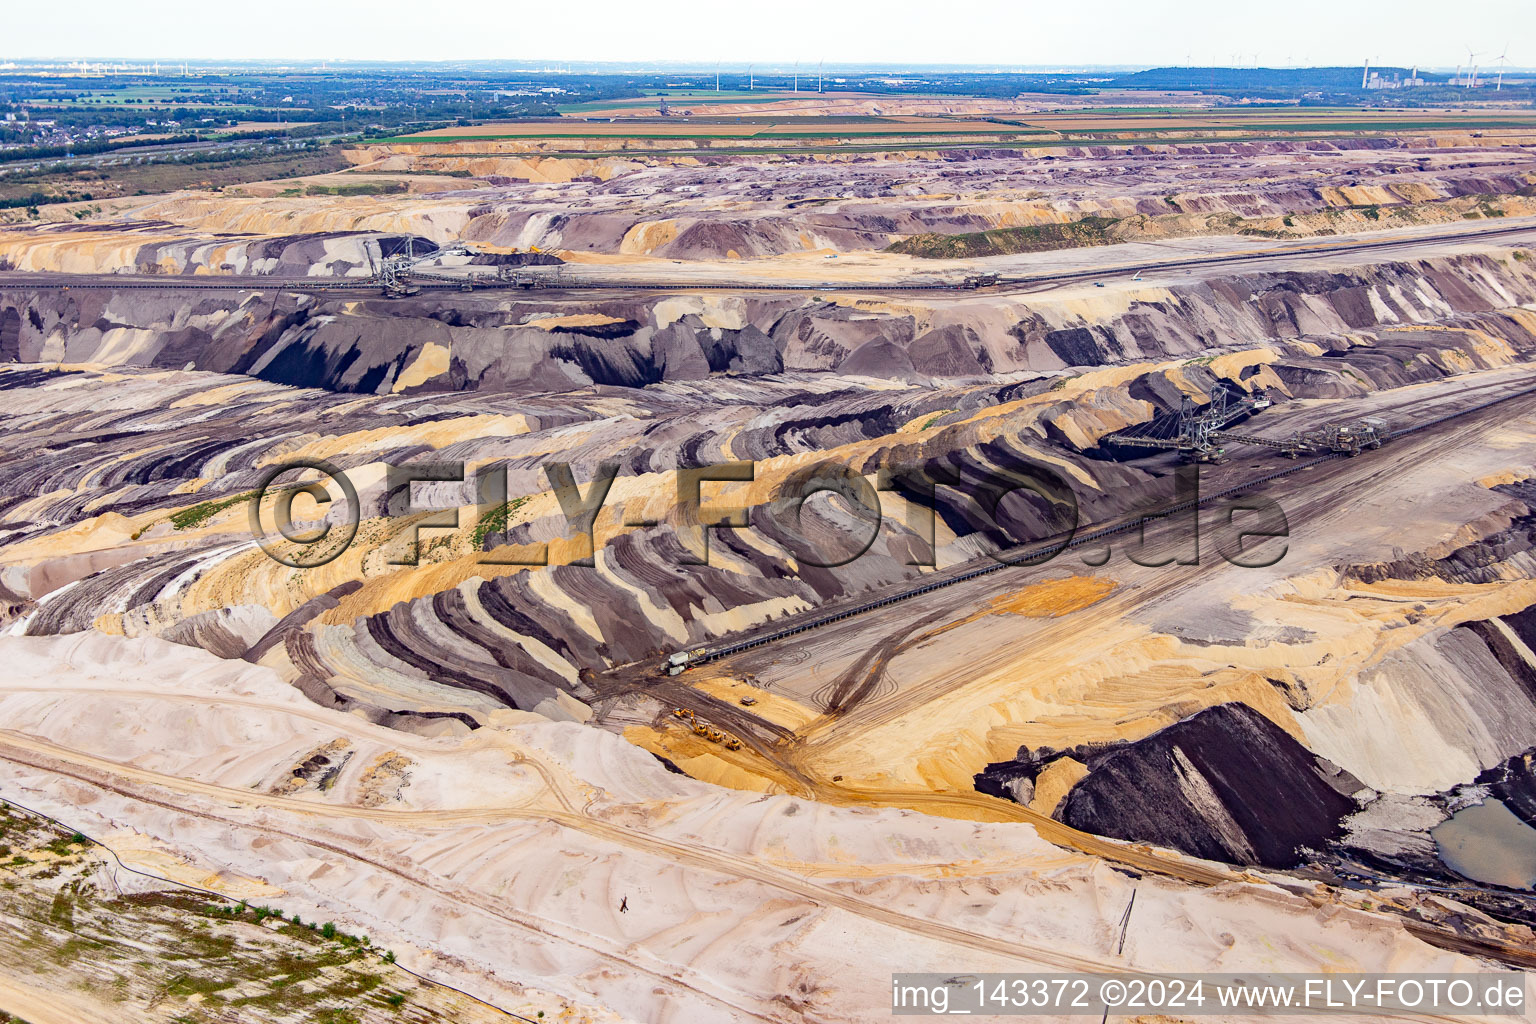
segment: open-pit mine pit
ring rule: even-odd
[[[0,635],[0,1010],[38,1022],[271,1020],[870,1021],[888,1014],[892,972],[1459,972],[1536,968],[1536,118],[1512,110],[1510,126],[1199,139],[1153,124],[1148,137],[1080,143],[1058,119],[1054,144],[763,152],[618,147],[620,104],[588,139],[525,140],[493,131],[352,145],[326,182],[406,182],[362,196],[289,180],[56,206],[0,224]],[[891,103],[890,116],[1021,119],[1039,103]],[[328,955],[286,1003],[259,963]],[[170,951],[196,939],[227,972],[195,985]],[[165,963],[119,984],[124,947]],[[762,114],[815,115],[789,94]],[[133,905],[112,943],[108,907]]]

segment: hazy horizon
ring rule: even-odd
[[[419,5],[392,0],[323,3],[271,0],[254,18],[225,7],[210,8],[197,19],[157,18],[106,0],[80,0],[66,25],[36,4],[14,11],[0,61],[86,60],[313,61],[510,61],[555,64],[579,62],[662,67],[678,61],[709,70],[716,64],[806,65],[963,66],[971,68],[1056,70],[1169,66],[1240,67],[1357,66],[1364,63],[1451,69],[1466,61],[1469,48],[1485,67],[1507,52],[1511,68],[1536,63],[1536,36],[1525,0],[1476,0],[1459,8],[1455,32],[1426,30],[1445,10],[1424,0],[1405,0],[1384,20],[1371,8],[1298,0],[1280,14],[1203,0],[1189,0],[1176,11],[1130,0],[1108,0],[1091,7],[983,1],[957,12],[910,0],[891,0],[872,18],[866,5],[840,0],[787,0],[766,17],[761,11],[680,0],[645,7],[600,0],[577,6],[504,5],[475,0],[456,6],[452,17],[427,17]]]
[[[1200,64],[1162,63],[1005,65],[994,63],[884,62],[774,62],[723,61],[717,64],[682,60],[630,61],[578,61],[550,58],[450,58],[426,60],[362,58],[226,57],[173,54],[66,54],[32,57],[0,58],[0,67],[54,67],[74,65],[98,65],[127,74],[158,63],[160,74],[175,75],[184,63],[188,68],[253,67],[302,69],[397,66],[478,68],[503,72],[556,73],[629,73],[744,74],[750,70],[757,75],[798,73],[815,75],[819,65],[827,74],[920,73],[979,74],[1123,74],[1159,68],[1296,71],[1360,68],[1363,64]],[[1447,73],[1461,66],[1371,61],[1371,68],[1398,68]],[[1518,65],[1510,60],[1508,72],[1536,72],[1536,65]]]

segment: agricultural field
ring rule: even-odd
[[[944,115],[831,114],[824,116],[782,116],[742,113],[732,116],[710,113],[711,106],[689,111],[674,105],[668,118],[634,105],[625,116],[600,117],[598,112],[557,118],[485,123],[431,130],[382,141],[406,144],[518,141],[633,140],[639,143],[732,141],[795,151],[805,150],[781,144],[798,140],[897,148],[939,140],[954,144],[1007,145],[1105,140],[1151,143],[1161,141],[1253,141],[1273,138],[1314,139],[1342,137],[1381,138],[1404,132],[1536,132],[1536,114],[1517,112],[1402,112],[1334,110],[1297,110],[1249,112],[1148,110],[1009,113],[987,118]]]
[[[699,104],[729,103],[733,105],[746,104],[768,104],[796,98],[799,94],[788,91],[764,90],[727,90],[717,91],[705,89],[642,89],[639,96],[621,100],[598,100],[579,103],[560,104],[555,108],[561,115],[577,115],[614,116],[640,109],[654,108],[663,95],[670,103]]]
[[[871,117],[713,119],[683,118],[637,118],[611,122],[570,118],[485,124],[445,129],[392,139],[388,141],[476,141],[528,138],[532,139],[627,138],[650,139],[686,138],[761,139],[852,137],[866,136],[989,135],[1015,136],[1034,133],[1027,125],[1001,126],[995,122],[961,119],[902,117],[886,118]]]

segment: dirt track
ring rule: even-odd
[[[275,810],[307,818],[345,818],[400,823],[423,828],[444,824],[485,823],[514,820],[551,820],[565,827],[659,855],[673,862],[758,881],[815,902],[837,907],[916,934],[1064,970],[1094,970],[1111,966],[1105,962],[1062,954],[1058,951],[982,936],[897,912],[879,904],[745,858],[680,844],[596,819],[580,809],[547,768],[540,769],[556,807],[536,798],[520,806],[468,808],[449,811],[393,811],[308,802],[198,782],[126,766],[41,740],[6,733],[0,740],[6,760],[67,776],[154,803],[153,791],[209,799],[223,804]],[[1122,844],[1086,836],[1096,850],[1121,853],[1117,857],[1163,873],[1189,872],[1190,880],[1212,884],[1236,877],[1225,871],[1180,866],[1171,858],[1114,849]],[[1050,822],[1021,808],[1018,820]],[[934,803],[964,802],[935,793]],[[991,799],[977,794],[977,803]],[[310,842],[301,832],[293,837]],[[355,857],[358,851],[339,851]]]
[[[834,907],[881,924],[959,949],[996,954],[1026,967],[1079,971],[1125,970],[1122,964],[984,934],[904,913],[872,899],[746,858],[686,845],[596,819],[577,809],[552,772],[539,767],[556,807],[491,807],[439,812],[390,812],[283,798],[189,780],[126,766],[45,741],[8,732],[0,740],[0,758],[179,813],[222,821],[232,828],[293,839],[323,854],[357,862],[392,875],[545,936],[579,944],[628,971],[644,970],[657,985],[686,987],[696,995],[717,1001],[720,997],[669,973],[648,970],[634,959],[581,940],[550,922],[538,922],[511,909],[505,902],[460,887],[444,888],[432,874],[409,870],[396,858],[371,856],[324,826],[324,819],[341,817],[407,824],[416,829],[452,823],[489,823],[520,818],[552,821],[570,829],[626,845],[696,869],[750,879],[823,906]],[[1088,837],[1088,852],[1208,884],[1238,881],[1233,873],[1176,864],[1174,859]],[[1413,930],[1427,941],[1483,956],[1494,954],[1488,945],[1420,924]],[[1062,833],[1054,838],[1078,845],[1062,826],[1019,808],[1019,819]],[[775,1014],[765,1016],[737,1002],[724,1002],[732,1011],[770,1022],[788,1019]],[[283,823],[264,813],[254,820],[227,812],[239,806],[254,812],[277,812],[289,819]],[[1383,1019],[1434,1021],[1457,1019],[1430,1014],[1383,1015]],[[1527,962],[1518,949],[1498,950],[1514,962]],[[79,1017],[43,1015],[35,1019],[71,1021]],[[935,804],[960,799],[934,793]]]

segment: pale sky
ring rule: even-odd
[[[44,57],[351,59],[511,59],[734,62],[888,62],[1071,66],[1088,64],[1355,65],[1370,57],[1377,64],[1455,67],[1472,48],[1486,66],[1508,47],[1509,66],[1536,66],[1536,23],[1531,0],[1465,0],[1449,7],[1440,0],[1399,0],[1392,4],[1307,0],[1259,4],[1239,0],[1185,0],[1171,4],[1132,0],[1011,0],[656,0],[650,4],[612,0],[411,0],[208,0],[151,4],[107,0],[75,0],[60,7],[34,0],[7,3],[0,61]]]

